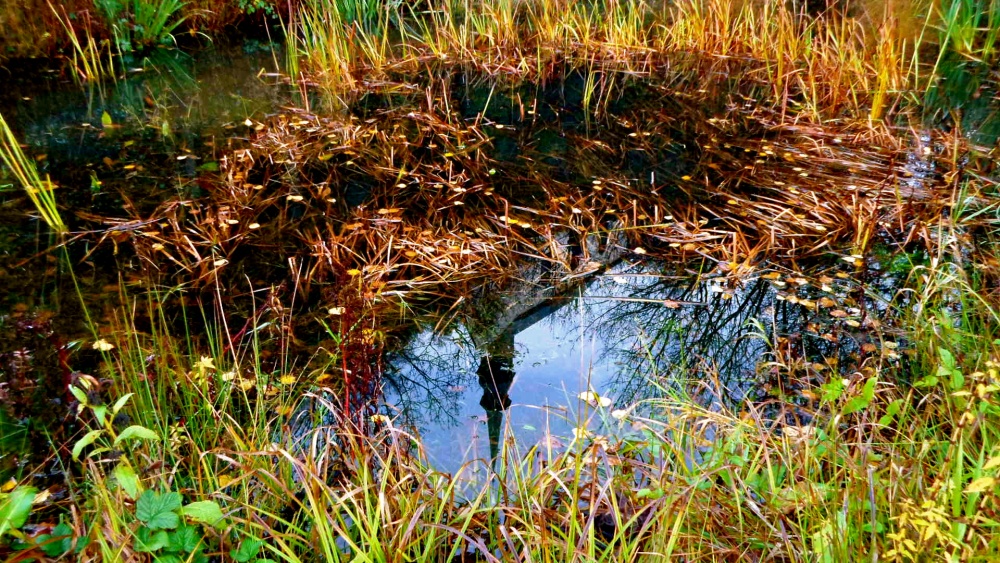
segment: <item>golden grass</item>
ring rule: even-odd
[[[323,0],[312,0],[289,25],[290,35],[297,38],[300,68],[330,90],[345,95],[358,84],[344,77],[378,77],[391,68],[420,69],[429,59],[468,63],[490,74],[539,80],[552,75],[564,65],[614,70],[632,76],[655,77],[691,53],[703,60],[739,62],[726,71],[744,73],[746,78],[768,86],[768,100],[785,108],[791,116],[816,122],[833,118],[878,121],[897,110],[905,94],[920,88],[914,55],[923,35],[913,36],[912,8],[898,8],[891,2],[846,8],[835,6],[818,15],[807,14],[804,7],[777,1],[683,0],[669,4],[611,1],[597,4],[548,0],[536,2],[497,0],[470,3],[430,0],[425,11],[396,12],[391,20],[401,27],[389,26],[389,20],[374,30],[332,21],[336,8]],[[400,38],[392,48],[383,48],[373,57],[370,44],[397,32]]]

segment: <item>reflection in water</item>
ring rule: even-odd
[[[487,456],[479,437],[484,422],[489,436],[489,456],[495,457],[504,417],[518,438],[529,443],[545,440],[548,433],[568,435],[584,407],[577,395],[590,389],[613,400],[615,409],[663,394],[670,385],[700,390],[706,402],[721,401],[732,408],[746,399],[756,400],[770,387],[770,372],[759,372],[759,365],[771,359],[769,343],[784,342],[787,357],[801,359],[805,365],[828,360],[834,365],[848,366],[864,338],[863,334],[828,332],[827,314],[813,305],[797,304],[788,288],[759,277],[740,287],[661,275],[659,265],[621,263],[562,294],[548,294],[542,317],[537,309],[501,329],[501,336],[484,347],[475,344],[492,331],[477,324],[485,317],[476,311],[480,306],[494,311],[490,318],[507,318],[496,312],[496,299],[513,309],[530,300],[522,291],[482,297],[471,303],[464,319],[437,336],[429,326],[401,349],[390,354],[386,376],[387,400],[402,409],[403,420],[420,431],[432,463],[442,470],[455,471],[463,462]],[[851,290],[846,281],[823,295],[847,295]],[[706,373],[714,376],[711,389],[704,384]],[[820,292],[805,285],[795,291]]]
[[[490,459],[495,461],[498,451],[504,411],[510,407],[511,403],[509,392],[515,376],[514,365],[514,332],[507,329],[489,348],[486,355],[481,358],[477,371],[478,381],[483,393],[479,403],[486,412],[490,449]]]

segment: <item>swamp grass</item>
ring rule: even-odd
[[[420,112],[405,103],[362,121],[292,112],[253,126],[252,143],[233,152],[194,214],[184,200],[164,202],[139,228],[114,231],[166,286],[121,286],[121,309],[92,330],[101,371],[72,381],[85,394],[77,421],[93,432],[102,428],[97,410],[125,398],[120,419],[70,458],[72,443],[54,446],[68,469],[68,498],[40,500],[16,558],[43,550],[61,513],[78,560],[142,560],[170,553],[170,537],[152,548],[144,495],[179,493],[187,504],[214,503],[225,516],[211,524],[187,517],[197,546],[188,551],[229,560],[505,561],[780,560],[988,560],[998,547],[995,533],[1000,447],[997,438],[998,342],[993,241],[996,184],[985,173],[951,174],[971,150],[959,136],[941,137],[926,151],[905,142],[868,151],[864,128],[852,139],[843,132],[797,126],[755,141],[725,128],[777,118],[760,108],[697,124],[698,166],[663,187],[685,186],[669,204],[600,166],[630,142],[654,150],[654,140],[672,133],[627,126],[605,144],[570,153],[600,182],[556,181],[489,157],[487,123],[473,124],[437,110],[452,98],[429,93]],[[425,303],[445,313],[461,306],[455,297],[487,281],[518,277],[518,252],[554,263],[560,272],[574,272],[560,232],[584,236],[618,231],[635,257],[656,257],[734,284],[750,275],[790,284],[804,274],[771,275],[766,264],[807,262],[832,252],[862,281],[876,245],[924,250],[926,261],[911,251],[908,278],[895,293],[869,289],[887,313],[854,314],[803,298],[798,305],[840,326],[845,338],[861,325],[874,336],[873,347],[846,371],[808,357],[776,327],[758,326],[746,336],[765,340],[772,350],[755,375],[776,390],[770,398],[727,407],[710,365],[696,371],[638,373],[660,389],[659,397],[634,404],[582,400],[576,433],[526,445],[507,427],[497,460],[473,460],[455,475],[436,472],[421,453],[419,436],[364,400],[358,386],[377,384],[378,359],[390,338],[380,319]],[[253,305],[244,322],[233,322],[231,272],[247,272],[240,262],[264,252],[292,259],[289,289],[252,287]],[[338,188],[360,177],[373,179],[367,205],[340,206]],[[328,337],[303,356],[293,352],[305,321],[322,325]],[[322,320],[307,321],[296,303],[314,293],[307,286],[339,288],[321,293]],[[303,399],[323,405],[313,431],[296,423]],[[937,180],[919,166],[890,171],[915,151],[943,175]],[[147,438],[116,442],[128,425],[148,430]],[[504,192],[532,177],[530,198]],[[195,287],[203,288],[199,303],[184,296]],[[170,288],[179,279],[190,279],[188,289]],[[639,114],[628,123],[655,123]]]
[[[222,560],[483,561],[989,560],[997,552],[999,320],[997,314],[995,181],[967,166],[982,156],[955,131],[916,140],[878,122],[921,89],[926,68],[913,63],[920,39],[889,24],[858,34],[850,13],[817,22],[768,2],[744,5],[679,3],[658,11],[643,3],[595,5],[507,2],[375,8],[310,0],[288,23],[297,42],[295,80],[313,81],[345,101],[364,93],[414,98],[363,117],[293,111],[247,127],[247,144],[232,151],[201,199],[171,198],[148,213],[111,223],[99,242],[126,243],[144,269],[146,284],[119,288],[121,306],[91,327],[90,349],[101,356],[99,372],[73,375],[81,432],[69,443],[52,444],[54,462],[65,471],[65,496],[36,495],[31,520],[3,549],[11,560],[71,553],[76,560]],[[809,359],[778,327],[758,326],[747,333],[772,347],[755,376],[777,390],[768,400],[726,406],[710,365],[696,371],[636,374],[660,388],[660,397],[632,404],[581,401],[577,432],[525,445],[507,427],[498,459],[472,461],[456,475],[437,473],[421,453],[419,436],[370,403],[387,341],[384,318],[413,316],[421,307],[453,315],[476,289],[516,278],[524,255],[549,263],[562,276],[579,271],[565,237],[595,237],[621,245],[634,258],[655,258],[731,286],[759,274],[785,285],[800,277],[800,266],[832,255],[870,282],[869,255],[883,245],[911,260],[905,284],[888,295],[870,288],[887,312],[884,317],[800,299],[799,304],[850,335],[862,322],[877,343],[847,371]],[[570,174],[503,161],[492,150],[506,136],[532,131],[533,104],[506,103],[516,120],[457,115],[449,81],[439,80],[414,93],[392,75],[451,58],[514,81],[552,79],[582,65],[584,123],[609,130],[599,143],[573,131],[560,157],[580,166]],[[616,114],[627,77],[649,78],[671,68],[657,57],[671,49],[739,59],[708,66],[727,75],[732,64],[748,73],[753,89],[721,95],[723,111],[705,113],[689,86],[709,79],[677,79],[664,95],[676,113],[697,116],[679,125],[663,113]],[[610,165],[642,152],[669,156],[671,136],[694,148],[692,167],[644,184]],[[165,530],[152,529],[148,500],[178,492],[188,505],[220,507],[221,519],[164,508]],[[983,59],[993,53],[989,33],[967,42],[957,30],[943,32],[954,49]],[[296,423],[303,397],[323,407],[312,432]],[[246,282],[263,264],[288,274],[286,285]],[[3,504],[33,485],[29,467],[0,492]],[[324,339],[312,347],[296,342],[303,326],[322,327]],[[346,205],[346,188],[364,181],[366,205]],[[790,264],[788,280],[767,271],[775,264]]]
[[[498,458],[490,468],[475,460],[454,476],[434,471],[420,453],[419,437],[382,414],[338,421],[335,441],[323,426],[295,440],[276,438],[275,429],[288,427],[304,390],[313,389],[333,414],[345,412],[333,397],[342,391],[303,376],[326,371],[341,362],[335,357],[283,374],[260,368],[257,353],[225,352],[223,328],[207,348],[192,352],[184,335],[170,335],[159,321],[141,332],[122,317],[102,338],[107,361],[100,376],[116,382],[106,404],[134,392],[124,409],[129,423],[151,429],[160,437],[125,448],[119,455],[83,450],[73,518],[74,538],[90,538],[81,560],[138,560],[133,498],[111,470],[125,458],[140,473],[139,487],[178,491],[188,500],[212,500],[225,508],[226,524],[199,531],[210,552],[231,555],[245,543],[263,540],[261,555],[284,561],[345,560],[394,561],[632,561],[672,559],[698,561],[764,560],[840,561],[878,558],[893,561],[988,560],[996,550],[995,513],[1000,453],[997,431],[997,314],[991,298],[966,271],[960,233],[941,225],[942,245],[930,264],[914,267],[906,286],[892,300],[905,330],[885,328],[878,352],[849,374],[829,373],[820,387],[803,387],[814,399],[796,411],[811,413],[810,421],[766,414],[766,406],[749,402],[732,411],[710,397],[723,391],[708,377],[690,381],[684,373],[646,373],[661,390],[661,397],[634,404],[580,402],[582,424],[572,436],[552,437],[538,444],[521,444],[508,428]],[[776,344],[762,371],[791,384],[817,369],[763,328],[758,336]],[[341,339],[363,338],[362,331],[341,325]],[[86,410],[80,420],[96,424]]]

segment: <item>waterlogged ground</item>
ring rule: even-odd
[[[350,404],[354,415],[389,414],[421,436],[431,463],[447,472],[491,455],[504,424],[524,443],[557,446],[583,418],[598,426],[617,409],[641,409],[641,401],[680,387],[710,405],[754,401],[777,417],[803,422],[816,398],[799,392],[806,384],[903,361],[888,312],[906,301],[893,290],[927,257],[904,249],[932,234],[920,226],[940,214],[949,171],[935,134],[893,143],[849,131],[779,125],[736,80],[718,80],[714,90],[685,73],[654,81],[568,71],[544,83],[513,84],[453,68],[432,68],[423,76],[376,84],[343,105],[319,98],[306,98],[274,73],[282,54],[263,44],[191,54],[168,52],[131,64],[118,81],[84,89],[50,71],[19,75],[0,95],[0,109],[42,171],[58,183],[57,200],[72,234],[61,242],[49,237],[15,189],[3,193],[0,388],[6,432],[4,470],[25,459],[25,438],[55,428],[49,440],[34,441],[45,455],[72,435],[65,385],[86,372],[102,379],[102,342],[159,337],[181,340],[195,357],[213,350],[232,360],[218,369],[262,401],[328,387]],[[251,379],[240,363],[259,363],[268,377]]]

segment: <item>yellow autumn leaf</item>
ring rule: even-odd
[[[994,486],[996,482],[996,479],[992,477],[981,477],[971,482],[965,490],[968,493],[979,493],[988,490]]]

